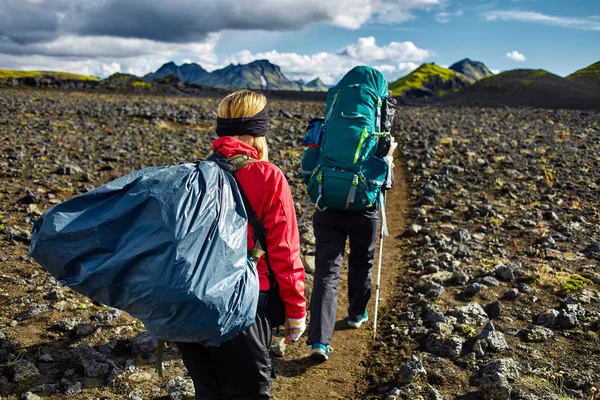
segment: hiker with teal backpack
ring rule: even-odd
[[[265,136],[268,131],[268,118],[265,95],[242,89],[225,97],[219,105],[216,133],[219,137],[213,144],[213,155],[207,160],[217,162],[235,176],[244,200],[249,221],[248,249],[252,249],[257,241],[266,253],[259,261],[257,266],[260,288],[259,303],[254,325],[218,347],[209,347],[196,343],[177,343],[184,362],[194,383],[197,399],[269,399],[273,374],[270,357],[271,327],[283,324],[290,341],[297,341],[305,330],[306,304],[304,296],[304,269],[299,256],[300,246],[294,205],[290,189],[285,177],[280,169],[268,162],[268,151]]]
[[[330,345],[336,321],[338,286],[346,240],[349,239],[350,253],[348,263],[348,327],[358,329],[368,320],[367,305],[371,297],[372,287],[372,274],[379,216],[382,211],[382,237],[386,233],[384,191],[392,187],[393,182],[391,153],[396,146],[390,132],[396,103],[389,95],[387,82],[380,72],[370,67],[359,66],[348,72],[339,83],[328,90],[325,118],[311,121],[305,140],[308,146],[303,158],[303,173],[309,197],[317,207],[312,220],[316,239],[314,283],[310,304],[310,322],[308,332],[308,342],[311,346],[311,358],[320,361],[328,360],[331,349]]]

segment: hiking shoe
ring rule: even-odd
[[[310,357],[314,360],[323,362],[324,361],[328,360],[329,356],[329,352],[333,350],[332,349],[331,346],[320,343],[313,343],[311,348],[311,352]]]
[[[348,318],[348,326],[352,328],[356,329],[360,328],[363,323],[367,321],[368,321],[368,313],[365,309],[363,316],[358,318],[359,319]]]

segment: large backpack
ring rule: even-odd
[[[338,84],[328,90],[324,121],[317,136],[320,143],[310,143],[303,158],[303,173],[308,185],[307,191],[310,198],[319,209],[362,210],[374,207],[379,203],[381,190],[391,187],[391,164],[384,159],[388,154],[392,140],[390,133],[395,106],[395,100],[388,95],[388,83],[381,73],[372,67],[358,66],[349,71]],[[314,124],[309,127],[309,133],[316,128]],[[314,137],[313,132],[306,137]]]
[[[30,255],[63,284],[100,303],[123,310],[142,321],[149,332],[160,339],[185,342],[198,342],[213,346],[222,344],[254,323],[258,301],[259,285],[255,263],[259,254],[249,254],[247,248],[248,220],[243,200],[234,178],[212,161],[166,167],[150,167],[125,176],[60,204],[47,211],[35,224],[30,249]]]
[[[238,186],[248,218],[248,223],[253,227],[253,238],[255,242],[255,247],[253,250],[257,259],[263,256],[267,267],[267,277],[269,281],[269,289],[267,293],[267,313],[273,326],[279,331],[279,327],[285,323],[286,318],[285,309],[285,305],[279,291],[280,287],[276,279],[275,274],[270,265],[266,233],[263,223],[253,209],[246,195],[238,181],[237,174],[241,169],[248,165],[258,161],[258,160],[250,158],[247,154],[238,155],[227,159],[222,153],[215,152],[206,160],[214,162],[233,176],[238,184]]]

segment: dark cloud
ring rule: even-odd
[[[77,20],[70,20],[69,23],[76,32],[83,35],[106,35],[135,38],[139,38],[170,42],[186,42],[202,40],[208,33],[229,29],[244,30],[257,29],[274,31],[299,29],[311,22],[317,22],[326,18],[318,9],[284,1],[251,1],[227,0],[223,1],[205,0],[194,1],[182,0],[161,1],[147,0],[109,0],[92,7],[84,15],[76,16]]]
[[[61,14],[53,11],[55,10],[68,8],[67,4],[60,0],[53,3],[53,7],[49,9],[38,2],[25,0],[20,1],[4,0],[0,0],[0,25],[2,32],[0,32],[0,39],[10,40],[18,45],[24,45],[37,42],[53,40],[60,35],[60,22]]]
[[[52,0],[0,0],[0,23],[3,33],[0,37],[14,42],[20,45],[49,42],[63,35],[92,36],[108,36],[124,38],[134,38],[176,43],[196,42],[204,40],[208,33],[221,31],[225,29],[246,30],[258,29],[270,31],[299,29],[307,25],[329,19],[318,1],[301,2],[284,0],[263,0],[251,1],[229,0],[199,0],[195,1],[185,0],[78,0],[74,1]]]
[[[211,53],[214,46],[214,34],[225,30],[244,31],[245,42],[252,38],[253,30],[276,32],[301,29],[312,24],[327,23],[349,29],[357,29],[376,15],[399,21],[406,19],[408,9],[441,2],[445,0],[0,0],[0,56],[38,56],[75,59],[111,59],[149,56],[155,54],[169,54],[179,51],[199,55],[206,51],[200,45],[208,43]]]

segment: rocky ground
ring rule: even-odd
[[[589,112],[508,109],[451,108],[439,109],[401,109],[397,116],[397,132],[406,166],[412,213],[409,229],[399,238],[405,251],[399,266],[401,272],[393,308],[388,311],[369,363],[370,398],[403,399],[594,399],[600,384],[600,267],[600,169],[600,114]]]
[[[398,278],[393,299],[382,309],[377,339],[372,342],[366,377],[356,376],[356,398],[399,399],[593,399],[600,382],[600,267],[599,153],[600,145],[600,114],[570,111],[525,110],[502,108],[404,108],[398,111],[395,132],[401,144],[400,166],[407,178],[411,211],[406,231],[386,243],[402,256],[395,256]],[[176,349],[167,349],[164,380],[155,374],[154,339],[146,335],[140,322],[116,310],[94,304],[59,284],[26,255],[32,221],[52,205],[138,168],[197,160],[209,155],[218,100],[191,98],[7,89],[0,90],[0,352],[0,399],[8,399],[178,399],[188,398],[190,387]],[[303,149],[300,142],[306,122],[323,113],[323,103],[270,102],[273,130],[269,137],[271,158],[289,178],[299,215],[304,207],[304,186],[296,178]],[[311,383],[299,377],[293,398],[340,398],[322,393],[310,393]],[[303,226],[303,255],[310,266],[311,234]],[[319,376],[336,382],[336,367]]]
[[[112,399],[184,398],[190,382],[183,378],[185,371],[175,348],[167,349],[164,381],[155,374],[154,339],[146,334],[140,322],[118,311],[95,304],[59,284],[27,255],[31,224],[48,207],[127,173],[150,165],[170,165],[202,159],[210,154],[216,118],[217,100],[208,99],[76,93],[70,92],[4,89],[0,92],[0,224],[0,398],[61,398],[65,396],[81,399],[101,398]],[[323,113],[324,105],[312,103],[271,103],[272,129],[269,137],[270,157],[286,173],[295,196],[299,215],[304,207],[303,183],[293,177],[299,170],[302,149],[299,145],[307,121]],[[305,244],[303,254],[308,255],[311,251]]]

